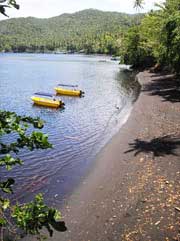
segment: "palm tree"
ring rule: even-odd
[[[143,8],[144,0],[135,0],[134,4],[134,8],[139,9],[139,8]]]

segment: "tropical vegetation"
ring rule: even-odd
[[[12,19],[1,21],[0,30],[0,51],[27,52],[68,51],[72,52],[76,51],[88,53],[100,53],[121,55],[121,61],[126,64],[129,64],[135,67],[142,67],[151,66],[157,64],[177,73],[180,73],[180,0],[166,0],[164,4],[158,5],[158,10],[149,13],[145,15],[132,15],[117,13],[104,12],[96,10],[86,10],[73,14],[64,14],[60,16],[48,19],[26,18]],[[37,195],[32,202],[25,204],[20,204],[12,205],[10,196],[13,192],[13,185],[15,185],[15,180],[10,177],[6,178],[0,177],[0,224],[1,238],[3,237],[2,233],[5,228],[16,234],[18,228],[22,229],[25,234],[40,234],[41,227],[46,227],[51,237],[54,229],[66,231],[65,224],[59,221],[60,217],[60,213],[55,209],[45,205],[41,194]],[[21,149],[25,148],[31,151],[35,149],[44,149],[51,148],[47,135],[37,131],[31,131],[32,128],[41,129],[44,124],[39,118],[34,118],[23,116],[19,116],[15,113],[6,111],[0,111],[0,168],[6,168],[9,172],[15,165],[22,165],[23,161],[19,159],[18,154]],[[19,10],[19,6],[15,0],[0,0],[0,13],[7,16],[6,9],[11,6]],[[16,136],[16,140],[7,143],[6,137],[11,135]],[[142,0],[137,0],[134,7],[141,7],[143,2]]]
[[[13,187],[15,184],[15,180],[10,177],[0,177],[0,240],[3,241],[5,232],[8,233],[8,241],[9,239],[9,234],[15,241],[19,236],[19,234],[24,235],[28,234],[37,236],[38,240],[44,240],[45,236],[41,234],[41,230],[44,226],[51,237],[53,234],[53,230],[62,231],[66,231],[66,227],[64,221],[59,221],[61,218],[61,214],[57,209],[49,207],[45,204],[42,194],[36,195],[33,201],[24,204],[18,203],[14,204],[11,200],[11,195],[13,192]],[[18,153],[24,148],[27,150],[32,151],[36,149],[46,149],[52,147],[48,140],[48,135],[32,129],[42,129],[45,123],[39,118],[34,118],[26,116],[20,116],[13,112],[0,110],[0,169],[7,169],[7,176],[14,166],[23,164],[23,160],[18,157]],[[19,10],[19,6],[15,0],[0,0],[0,13],[7,16],[6,11],[7,7],[13,7]]]
[[[120,49],[122,36],[130,26],[132,26],[140,21],[142,15],[132,15],[123,13],[111,12],[105,12],[93,9],[89,9],[71,14],[63,14],[59,16],[47,19],[40,19],[31,17],[25,18],[10,19],[1,21],[0,28],[0,50],[6,52],[10,51],[15,52],[44,52],[53,51],[57,52],[62,51],[89,53],[109,54],[118,55]]]
[[[22,230],[24,234],[31,234],[38,235],[39,239],[41,236],[40,230],[44,227],[47,229],[51,237],[54,229],[64,231],[66,230],[65,223],[58,220],[61,218],[59,211],[53,208],[48,207],[44,202],[42,194],[38,194],[32,202],[24,204],[15,204],[15,205],[11,203],[11,195],[13,192],[13,185],[15,185],[15,181],[12,177],[5,178],[1,176],[0,179],[0,236],[2,241],[3,235],[3,231],[8,230],[15,237],[18,232],[18,228]],[[48,141],[48,136],[38,131],[31,131],[33,126],[36,129],[42,129],[44,124],[42,120],[38,118],[33,118],[25,116],[19,116],[13,112],[4,111],[0,110],[0,168],[6,168],[9,172],[14,166],[23,164],[23,160],[19,159],[18,154],[20,150],[26,148],[26,150],[32,151],[36,149],[45,149],[53,147]],[[12,140],[12,135],[17,139],[12,141],[6,141],[8,140]]]
[[[142,67],[151,66],[155,64],[159,66],[164,67],[165,66],[168,70],[176,72],[180,72],[180,13],[180,0],[167,0],[162,4],[157,5],[158,10],[152,11],[145,16],[141,22],[141,24],[130,28],[128,30],[123,37],[120,53],[121,51],[122,62],[133,65],[135,67]]]

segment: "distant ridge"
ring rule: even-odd
[[[118,39],[127,28],[138,22],[142,15],[121,13],[117,12],[105,12],[95,9],[88,9],[80,11],[71,14],[65,13],[58,16],[44,19],[32,17],[22,18],[14,18],[6,20],[2,20],[0,26],[0,50],[7,51],[24,52],[28,51],[33,52],[38,51],[42,52],[47,51],[65,50],[74,51],[84,50],[86,52],[98,52],[107,53],[114,52],[114,50],[107,50],[107,46],[103,47],[102,45],[106,45],[106,42],[113,42]],[[99,42],[99,46],[97,46]]]

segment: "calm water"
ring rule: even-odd
[[[137,92],[138,87],[131,82],[127,73],[121,72],[118,63],[112,62],[107,57],[71,55],[20,54],[0,54],[0,108],[6,110],[15,111],[19,114],[34,116],[40,116],[46,123],[43,131],[49,134],[49,140],[53,145],[53,149],[32,152],[24,151],[19,155],[24,161],[24,165],[13,169],[9,175],[16,178],[16,184],[15,186],[16,194],[15,198],[19,200],[29,200],[35,193],[44,192],[47,200],[54,203],[61,202],[73,189],[83,177],[95,158],[96,155],[101,149],[119,129],[129,116],[133,103],[137,96]],[[64,110],[46,108],[33,106],[30,98],[33,93],[38,91],[53,92],[53,88],[59,83],[78,84],[81,90],[85,91],[85,98],[61,97],[66,105]],[[5,176],[7,173],[1,170],[1,175]],[[102,61],[106,58],[106,62]]]

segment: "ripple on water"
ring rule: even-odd
[[[19,114],[23,114],[33,116],[40,116],[46,123],[43,131],[49,134],[49,139],[53,145],[53,149],[47,150],[39,150],[31,152],[24,150],[20,153],[20,157],[25,161],[23,167],[15,167],[11,173],[12,177],[16,178],[17,185],[15,186],[16,194],[14,198],[26,200],[30,199],[34,194],[40,191],[44,192],[47,200],[51,201],[55,194],[59,194],[62,198],[68,195],[85,174],[98,152],[119,129],[129,115],[134,100],[137,95],[137,88],[129,82],[129,76],[120,71],[119,65],[110,61],[108,57],[101,56],[63,55],[31,54],[0,54],[1,65],[0,72],[1,83],[0,88],[0,108],[11,111],[15,111]],[[78,84],[85,92],[85,98],[60,97],[66,104],[64,110],[50,109],[32,105],[30,97],[33,93],[38,91],[53,92],[53,88],[59,83],[63,83]],[[6,171],[1,170],[3,176],[9,175]],[[108,62],[98,62],[102,59],[106,59]]]

